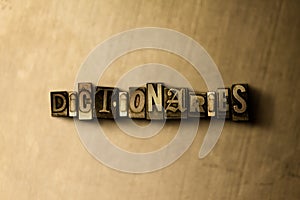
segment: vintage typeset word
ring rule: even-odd
[[[230,119],[234,121],[249,121],[248,84],[233,84],[231,88],[220,88],[215,91],[203,92],[194,92],[190,91],[186,88],[178,88],[166,87],[161,83],[147,83],[145,87],[130,87],[129,92],[121,91],[117,88],[109,87],[95,87],[90,83],[78,83],[78,92],[72,91],[55,91],[50,93],[51,103],[51,113],[53,117],[77,117],[81,120],[90,120],[94,118],[107,119],[111,119],[127,117],[137,119],[157,120],[166,119],[182,119],[199,117],[204,118],[212,117]]]

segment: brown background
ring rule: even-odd
[[[101,1],[84,0],[76,1],[0,0],[0,88],[2,92],[0,104],[0,199],[168,199],[172,200],[187,199],[300,199],[300,151],[299,98],[300,30],[299,1],[268,0],[264,1],[259,0],[239,1],[232,0],[174,1],[131,1],[127,0]],[[113,35],[134,28],[148,26],[170,28],[181,32],[193,38],[207,50],[217,65],[227,86],[239,82],[249,83],[253,101],[254,123],[240,123],[226,122],[222,135],[214,150],[205,159],[199,160],[197,156],[208,126],[208,121],[202,122],[194,142],[187,152],[172,165],[156,172],[138,175],[122,173],[108,168],[93,158],[82,145],[77,134],[73,121],[50,117],[49,92],[53,90],[65,90],[72,89],[78,70],[90,51],[98,44]],[[206,88],[201,78],[188,63],[175,55],[155,50],[141,50],[124,56],[113,63],[99,84],[112,85],[127,71],[138,64],[156,62],[172,66],[188,78],[195,87],[202,90]],[[178,123],[168,123],[161,134],[148,140],[139,140],[127,136],[117,129],[113,122],[104,122],[103,127],[112,131],[107,135],[117,145],[125,149],[137,152],[146,152],[156,149],[172,140]]]

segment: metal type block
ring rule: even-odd
[[[197,117],[206,118],[207,116],[207,100],[206,93],[189,92],[189,102],[188,117]]]
[[[212,117],[216,116],[216,93],[214,92],[207,92],[207,113],[208,117]]]
[[[69,91],[68,93],[69,105],[69,117],[77,117],[77,92],[73,91]]]
[[[187,117],[187,89],[185,88],[164,88],[164,98],[165,118],[168,119],[186,119]]]
[[[119,117],[127,117],[128,115],[128,92],[119,92]]]
[[[79,120],[92,120],[93,118],[93,98],[94,100],[93,93],[93,87],[92,83],[78,83],[78,104]]]
[[[56,91],[50,93],[51,103],[51,115],[54,117],[68,117],[68,108],[69,104],[68,93],[67,91]]]
[[[164,118],[163,101],[163,88],[164,88],[162,83],[147,83],[146,85],[147,95],[146,112],[146,116],[147,120],[161,120]]]
[[[230,119],[231,115],[230,114],[230,89],[228,88],[220,88],[218,89],[217,90],[217,118],[222,119]]]
[[[118,117],[119,92],[118,88],[108,87],[96,87],[95,100],[95,107],[96,117],[99,118],[113,119]]]
[[[146,108],[146,88],[144,87],[138,87],[140,88],[134,87],[130,87],[129,90],[129,117],[132,118],[141,119],[146,117],[146,112],[145,114]]]
[[[249,121],[249,99],[248,101],[249,91],[248,84],[233,84],[231,90],[231,98],[232,106],[231,104],[232,120],[235,121]]]

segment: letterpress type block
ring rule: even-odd
[[[230,119],[231,115],[230,114],[230,89],[228,88],[220,88],[218,89],[217,90],[217,118],[224,119]]]
[[[149,120],[160,120],[164,118],[163,101],[163,84],[161,83],[147,83],[147,89],[146,87],[147,92],[146,99],[147,97],[146,110],[146,118]]]
[[[69,104],[69,117],[77,117],[77,93],[74,91],[70,91],[68,92]]]
[[[249,90],[248,88],[248,84],[233,84],[231,90],[232,90],[231,94],[232,108],[232,120],[235,121],[249,121],[249,117],[248,94]]]
[[[119,92],[119,117],[127,117],[128,115],[128,92]]]
[[[108,87],[96,87],[95,100],[95,107],[96,117],[99,118],[113,119],[118,117],[118,98],[119,92],[118,88]]]
[[[146,116],[145,112],[146,110],[145,106],[146,102],[146,88],[144,87],[140,87],[138,88],[134,87],[130,87],[129,90],[129,117],[132,118],[145,118]]]
[[[206,93],[189,92],[189,102],[188,117],[197,117],[206,118],[207,116],[207,102]]]
[[[216,116],[216,93],[214,92],[207,92],[207,109],[208,117],[212,117]]]
[[[165,118],[168,119],[186,119],[187,117],[187,89],[185,88],[164,88],[164,98]]]
[[[69,105],[68,92],[66,91],[56,91],[50,93],[51,103],[51,113],[53,117],[68,117],[68,109]]]
[[[89,120],[93,119],[93,98],[94,100],[93,93],[93,87],[92,83],[78,83],[78,104],[79,120]]]

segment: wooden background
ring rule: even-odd
[[[165,200],[232,199],[300,199],[300,127],[299,123],[300,27],[300,3],[296,0],[242,0],[186,1],[182,0],[150,1],[119,0],[107,1],[83,0],[76,1],[66,0],[40,1],[36,0],[0,0],[0,88],[2,92],[0,104],[0,199],[126,199],[135,200],[161,199]],[[79,68],[91,50],[98,44],[113,35],[129,29],[148,26],[170,28],[192,37],[206,49],[216,63],[223,77],[225,85],[229,86],[233,83],[244,82],[249,83],[251,90],[254,122],[250,123],[240,123],[226,122],[223,132],[215,148],[205,159],[199,160],[197,156],[208,126],[208,121],[202,122],[195,140],[187,152],[172,165],[156,172],[138,175],[119,172],[111,169],[100,163],[89,154],[80,141],[72,120],[54,118],[50,117],[50,107],[49,92],[53,90],[71,90]],[[190,65],[176,55],[154,50],[141,50],[124,56],[114,62],[100,82],[106,85],[112,85],[127,71],[138,64],[156,62],[172,66],[188,78],[195,87],[205,88],[203,81]],[[177,127],[176,123],[168,123],[160,135],[148,140],[141,140],[130,138],[117,129],[113,122],[102,123],[104,129],[111,130],[108,136],[115,144],[123,148],[137,152],[145,152],[157,149],[171,140]]]

